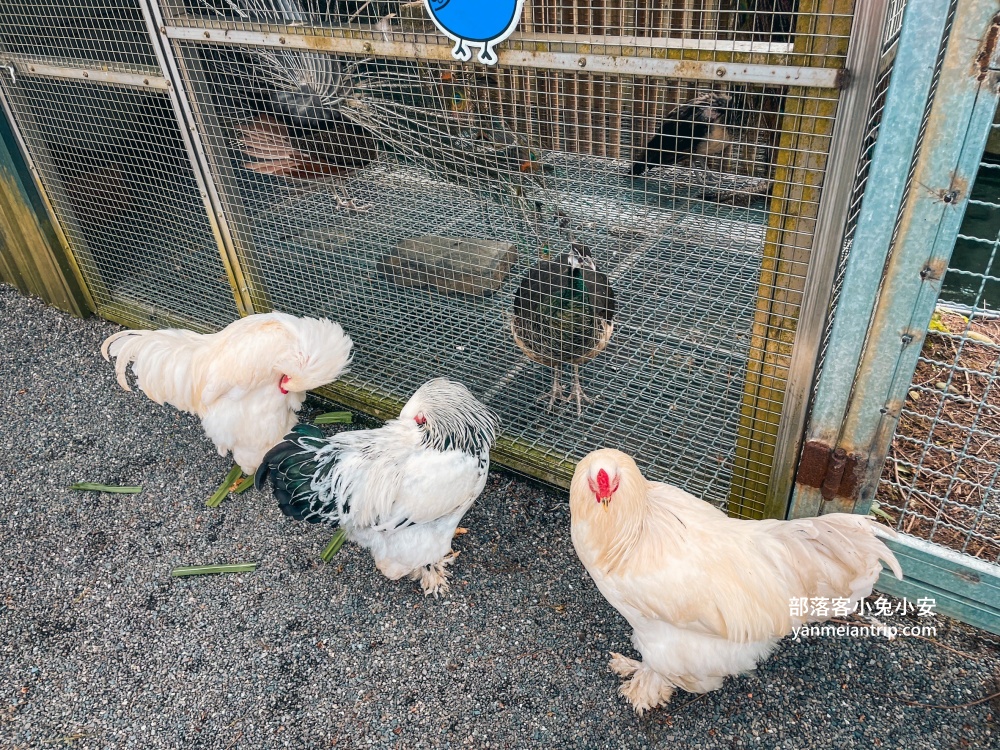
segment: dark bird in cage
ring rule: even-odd
[[[218,72],[229,75],[247,89],[246,102],[264,101],[263,110],[247,123],[238,126],[238,144],[246,157],[245,168],[257,173],[298,181],[328,181],[333,185],[338,207],[361,211],[369,207],[358,204],[344,189],[343,180],[377,158],[383,144],[363,125],[344,115],[344,104],[353,95],[359,79],[359,69],[368,64],[368,60],[347,61],[337,56],[308,50],[265,49],[219,58]],[[338,4],[324,0],[223,0],[227,13],[201,0],[219,16],[234,15],[240,19],[289,25],[333,25],[350,21],[372,3],[362,2],[351,17],[343,18]]]
[[[650,167],[661,165],[666,166],[694,162],[696,157],[717,156],[723,153],[730,140],[730,136],[726,125],[730,96],[711,91],[693,98],[669,111],[653,136],[631,165],[631,174],[635,176],[641,175]]]
[[[578,415],[582,413],[582,402],[594,402],[582,390],[579,367],[594,358],[606,348],[612,336],[616,306],[615,294],[606,275],[597,269],[596,263],[589,250],[574,239],[566,216],[561,214],[559,224],[569,237],[570,249],[554,258],[539,260],[523,277],[514,302],[511,330],[515,343],[529,359],[553,370],[553,385],[548,397],[547,410],[551,410],[557,400],[576,401]],[[572,365],[573,384],[567,395],[561,384],[560,374],[564,364]]]
[[[461,81],[447,72],[440,77],[420,62],[353,60],[311,50],[259,49],[233,55],[227,60],[220,60],[215,67],[245,90],[242,103],[264,102],[240,130],[240,144],[248,169],[289,179],[310,179],[311,173],[327,174],[328,154],[350,153],[354,162],[363,162],[376,147],[391,152],[404,161],[501,202],[513,202],[529,221],[535,221],[529,191],[543,188],[541,180],[548,168],[520,134],[513,131],[485,103],[467,95],[485,88],[463,76]],[[243,14],[266,12],[268,18],[287,18],[290,25],[305,16],[309,24],[335,25],[352,21],[327,5],[316,8],[306,0],[211,0],[243,8]],[[328,176],[337,189],[339,206],[361,208],[343,194],[342,174]],[[334,137],[320,132],[343,133],[350,148],[341,149],[332,143]],[[367,2],[361,2],[351,16],[371,10]],[[372,26],[385,32],[388,15]],[[360,166],[349,164],[348,172]]]
[[[797,12],[798,0],[741,0],[737,17],[737,32],[750,35],[752,41],[787,43],[791,41]]]
[[[344,118],[327,120],[321,128],[286,124],[264,114],[249,124],[240,127],[240,144],[244,154],[251,160],[243,164],[245,168],[254,172],[295,181],[330,181],[334,188],[337,206],[357,211],[367,210],[369,206],[359,204],[343,189],[342,180],[376,159],[379,153],[379,142],[368,130]]]

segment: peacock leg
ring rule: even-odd
[[[336,203],[338,208],[342,208],[360,213],[368,212],[372,207],[372,204],[358,204],[349,194],[342,184],[336,183],[333,187]]]
[[[582,388],[580,378],[579,365],[573,365],[574,378],[573,383],[568,400],[576,400],[577,406],[578,416],[582,415],[582,404],[584,401],[588,403],[594,403],[594,399],[586,395]]]
[[[566,400],[565,392],[560,383],[560,378],[561,366],[552,367],[553,377],[553,384],[547,396],[542,396],[535,400],[541,402],[547,400],[546,412],[552,411],[555,402]]]

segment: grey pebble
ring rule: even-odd
[[[331,531],[284,519],[269,493],[251,490],[210,511],[203,502],[228,470],[193,418],[120,389],[98,346],[117,327],[95,318],[80,321],[0,285],[0,425],[0,748],[412,748],[435,747],[518,748],[928,748],[997,748],[997,702],[946,711],[904,705],[897,696],[928,704],[962,704],[996,692],[1000,665],[996,638],[938,615],[938,640],[967,657],[920,639],[874,640],[816,638],[784,643],[754,674],[728,680],[723,689],[699,699],[680,692],[670,706],[637,719],[616,692],[620,680],[606,669],[610,649],[632,654],[627,623],[605,603],[571,550],[567,498],[497,470],[466,520],[451,592],[441,600],[424,599],[411,581],[390,582],[377,573],[367,553],[348,543],[328,567],[317,559]],[[175,565],[258,561],[256,573],[171,579]],[[139,495],[84,494],[66,489],[76,481],[143,485]]]

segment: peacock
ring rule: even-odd
[[[553,384],[548,396],[547,410],[551,410],[557,401],[576,401],[578,415],[582,414],[582,402],[594,402],[582,389],[579,369],[606,348],[613,333],[616,304],[614,291],[606,274],[599,270],[588,249],[576,241],[569,229],[569,218],[561,213],[559,224],[569,237],[570,249],[553,258],[543,258],[527,271],[522,280],[514,301],[511,331],[515,343],[529,359],[553,370]],[[573,371],[573,384],[567,395],[561,384],[560,377],[563,364],[571,364]]]

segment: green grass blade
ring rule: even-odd
[[[142,491],[142,486],[126,486],[108,485],[86,482],[79,482],[70,486],[69,489],[79,491],[90,491],[111,493],[124,494],[136,494]]]
[[[238,466],[233,466],[220,486],[206,501],[207,507],[214,508],[218,507],[231,490],[232,486],[241,475],[243,470]]]
[[[341,424],[351,424],[353,420],[353,416],[351,412],[343,411],[338,412],[330,412],[318,415],[312,420],[314,424],[318,425]]]
[[[335,534],[320,556],[324,563],[328,563],[332,560],[333,556],[338,552],[343,545],[346,539],[346,533],[343,529],[338,528]]]
[[[172,569],[171,574],[172,577],[181,577],[213,574],[255,572],[258,563],[239,563],[237,564],[205,565],[199,566],[183,566]]]

